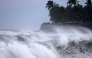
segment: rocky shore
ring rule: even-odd
[[[85,27],[92,30],[92,23],[79,22],[65,22],[63,23],[57,23],[59,24],[51,23],[45,23],[41,24],[40,30],[46,32],[54,32],[54,27],[60,27],[58,28],[66,26],[71,27],[77,27],[75,26]]]

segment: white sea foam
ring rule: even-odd
[[[17,32],[11,31],[0,31],[0,58],[79,58],[77,57],[82,58],[90,58],[92,57],[91,53],[92,55],[92,42],[91,44],[92,40],[92,31],[86,28],[82,27],[70,27],[66,26],[68,27],[55,27],[55,29],[56,33],[45,33],[41,31],[37,32],[29,30],[15,31]]]

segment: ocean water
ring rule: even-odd
[[[78,27],[78,26],[76,27],[67,27],[55,28],[53,29],[57,32],[53,33],[47,33],[40,31],[26,30],[14,31],[10,31],[6,30],[8,31],[1,30],[0,33],[0,58],[92,58],[92,31],[89,29],[82,27]]]

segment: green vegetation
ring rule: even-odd
[[[47,7],[49,11],[50,21],[54,22],[52,23],[56,23],[69,22],[88,22],[88,23],[92,22],[92,4],[91,0],[87,0],[85,4],[85,6],[84,6],[78,3],[80,2],[76,0],[68,0],[67,5],[67,7],[60,6],[60,5],[55,2],[54,2],[50,0],[49,0],[47,4],[46,3],[46,7]]]

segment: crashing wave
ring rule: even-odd
[[[25,30],[19,31],[0,31],[0,58],[79,58],[77,57],[82,58],[92,58],[92,31],[86,28],[82,27],[63,27],[65,26],[58,28],[54,28],[54,31],[57,31],[54,33],[47,33],[40,31],[36,32],[38,31]]]

